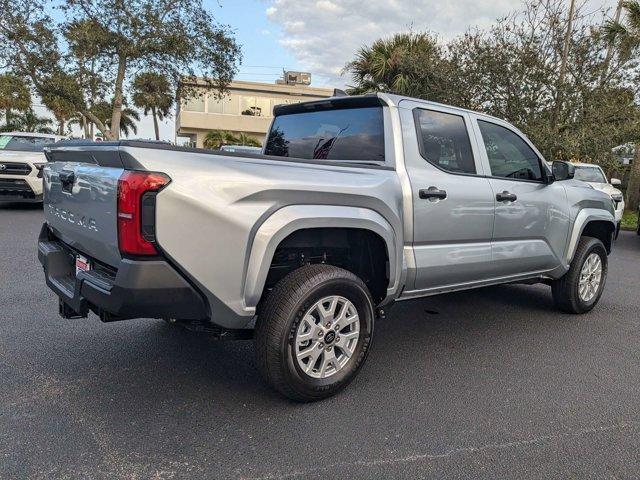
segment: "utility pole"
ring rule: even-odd
[[[614,49],[614,45],[612,41],[608,46],[605,59],[603,63],[602,71],[601,75],[600,84],[602,86],[606,79],[608,73],[609,67],[613,55]],[[621,13],[623,5],[624,0],[619,0],[616,10],[613,23],[618,24],[620,21]]]
[[[558,119],[562,104],[563,98],[564,80],[566,73],[568,56],[572,33],[573,25],[573,20],[575,8],[575,0],[570,0],[569,14],[568,18],[567,27],[564,40],[559,74],[556,95],[556,102],[554,111],[552,116],[551,123],[552,130],[556,130]]]

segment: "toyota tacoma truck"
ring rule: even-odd
[[[388,94],[372,94],[277,106],[262,154],[216,152],[126,141],[67,145],[63,142],[46,150],[49,162],[44,170],[45,220],[39,239],[38,252],[48,286],[59,296],[59,314],[66,318],[85,317],[92,311],[104,322],[143,317],[200,325],[230,336],[249,331],[254,339],[258,367],[269,385],[295,401],[314,401],[333,395],[348,384],[362,367],[371,346],[375,323],[393,303],[441,293],[507,283],[544,283],[550,285],[554,302],[563,311],[581,315],[595,307],[603,291],[615,225],[612,197],[572,178],[575,167],[559,161],[549,167],[533,143],[507,122],[471,111]]]

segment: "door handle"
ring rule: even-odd
[[[447,193],[445,190],[441,190],[436,187],[431,186],[427,189],[419,189],[419,199],[444,199],[447,197]]]
[[[507,201],[514,202],[517,200],[517,196],[507,191],[503,191],[502,193],[498,193],[496,196],[496,200],[499,201],[503,202]]]

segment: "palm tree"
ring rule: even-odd
[[[610,45],[616,47],[618,54],[624,59],[629,59],[637,50],[640,45],[640,2],[636,1],[623,1],[622,6],[626,15],[625,21],[621,22],[616,19],[607,21],[603,27],[606,38]]]
[[[355,84],[348,93],[357,94],[382,91],[414,96],[432,96],[440,93],[437,86],[442,84],[440,77],[445,77],[447,64],[436,38],[426,33],[404,33],[375,41],[370,47],[363,47],[357,52],[355,60],[345,66],[344,72],[350,74]]]
[[[54,134],[54,131],[51,127],[54,123],[52,119],[42,116],[38,116],[31,108],[22,113],[14,116],[13,115],[10,125],[11,130],[16,130],[26,132]]]
[[[261,147],[262,146],[261,142],[243,132],[242,131],[237,138],[237,140],[240,145],[247,146]]]
[[[613,46],[622,60],[629,60],[635,55],[637,55],[640,49],[640,2],[636,0],[632,1],[624,1],[622,5],[625,15],[625,20],[622,22],[616,19],[606,22],[604,29],[605,37],[611,46]],[[631,172],[627,189],[627,206],[633,210],[637,209],[640,202],[640,142],[635,149],[635,157],[631,168]]]
[[[155,131],[156,140],[160,140],[158,120],[161,121],[170,114],[170,110],[173,104],[174,100],[171,90],[171,85],[169,81],[164,75],[153,72],[140,73],[134,80],[133,85],[134,92],[132,97],[133,103],[136,107],[143,109],[144,115],[151,113],[153,118]]]
[[[120,124],[120,132],[127,136],[131,133],[137,134],[137,126],[136,122],[140,122],[140,115],[134,110],[123,105],[122,114]],[[106,127],[111,128],[111,117],[113,109],[111,103],[104,101],[97,101],[91,111],[104,123]]]
[[[72,127],[70,126],[76,125],[81,128],[83,132],[84,138],[91,139],[92,135],[90,131],[90,124],[89,120],[84,117],[81,113],[76,112],[67,119],[67,126]]]
[[[12,122],[12,110],[25,112],[31,108],[31,93],[25,81],[16,75],[10,74],[2,74],[0,77],[0,110],[4,110],[5,116],[6,128],[8,128]]]
[[[212,149],[220,149],[224,145],[230,144],[234,144],[239,142],[238,138],[234,136],[231,132],[223,130],[211,130],[206,135],[203,143],[205,148]]]

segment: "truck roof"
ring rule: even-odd
[[[469,113],[491,119],[509,123],[505,120],[484,113],[455,106],[412,97],[399,95],[390,93],[377,92],[360,95],[346,95],[334,96],[319,100],[290,104],[279,105],[274,108],[274,115],[279,115],[296,113],[300,113],[316,109],[321,109],[329,105],[339,108],[343,103],[345,108],[355,108],[365,106],[375,106],[379,105],[398,106],[402,100],[410,101],[423,104],[426,106],[436,106],[445,107],[463,113]]]

